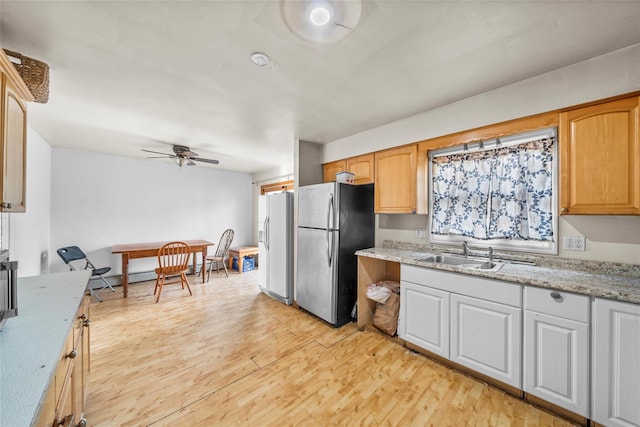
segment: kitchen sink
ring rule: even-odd
[[[464,268],[466,268],[487,271],[497,271],[502,267],[503,263],[486,260],[450,255],[440,254],[436,254],[431,256],[417,259],[415,261],[458,266]]]

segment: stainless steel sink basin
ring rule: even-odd
[[[486,260],[462,257],[453,255],[438,254],[427,257],[415,259],[416,261],[450,265],[466,268],[487,271],[498,271],[504,265],[500,262],[493,262]]]

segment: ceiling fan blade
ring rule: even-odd
[[[166,155],[164,156],[152,156],[146,157],[149,159],[167,158],[174,158],[177,156]]]
[[[195,157],[191,157],[190,160],[206,163],[213,164],[219,164],[219,161],[217,160],[202,158]]]
[[[166,156],[175,157],[172,154],[159,152],[150,150],[142,149],[141,150],[141,151],[151,153],[157,154],[161,154]]]
[[[185,157],[186,162],[188,166],[195,166],[196,164],[197,163],[193,162],[191,158]]]

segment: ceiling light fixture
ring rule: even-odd
[[[314,25],[319,26],[323,26],[330,22],[331,17],[331,13],[328,7],[330,5],[323,5],[317,6],[311,5],[310,10],[308,18],[310,22]]]
[[[264,53],[258,52],[254,52],[256,53],[252,53],[250,57],[253,63],[258,66],[262,67],[267,65],[271,62],[269,56]]]
[[[360,20],[362,12],[362,0],[280,0],[282,18],[292,33],[309,42],[316,43],[335,43],[344,39],[356,28]]]

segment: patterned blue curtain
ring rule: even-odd
[[[516,145],[478,152],[454,154],[436,157],[432,160],[433,205],[432,210],[432,233],[443,235],[451,234],[477,239],[507,239],[549,241],[553,239],[552,203],[553,191],[553,146],[555,138],[551,137]]]

